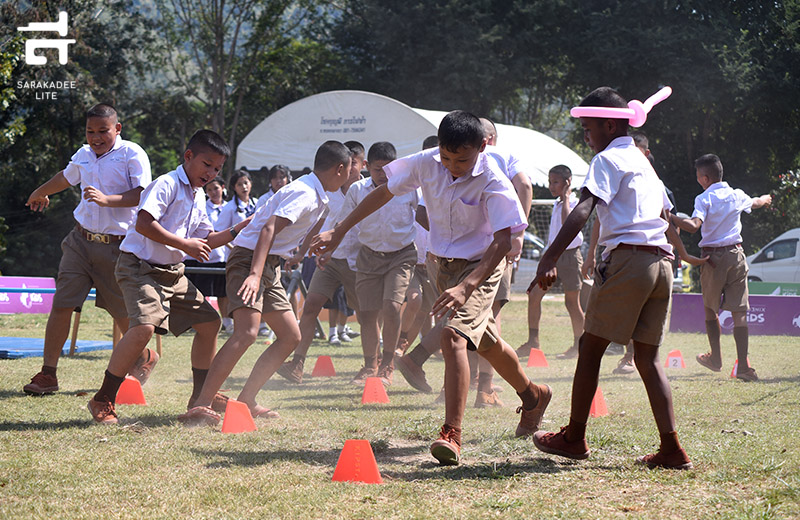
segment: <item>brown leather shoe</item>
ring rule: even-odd
[[[31,395],[40,396],[53,393],[59,390],[57,377],[39,372],[31,378],[31,382],[23,387],[23,391],[27,394]]]
[[[539,392],[539,399],[535,407],[530,410],[525,410],[522,405],[517,408],[516,412],[521,414],[520,421],[515,432],[515,437],[522,437],[531,435],[540,429],[543,415],[552,397],[552,389],[547,385],[537,385]]]
[[[681,447],[678,451],[667,454],[665,454],[660,451],[654,454],[650,454],[636,458],[637,464],[646,465],[651,469],[658,467],[666,469],[686,470],[694,468],[685,451]]]
[[[378,369],[377,376],[381,381],[385,387],[391,386],[393,381],[393,374],[394,368],[390,365],[383,365]]]
[[[755,370],[751,366],[743,369],[737,368],[736,378],[742,380],[746,382],[753,382],[758,381],[758,377]]]
[[[375,368],[363,366],[356,375],[351,381],[351,385],[352,384],[360,386],[364,386],[367,378],[371,377],[375,377],[377,374],[377,369]]]
[[[453,428],[444,425],[441,429],[439,438],[431,444],[430,449],[432,456],[438,460],[441,465],[458,465],[460,460],[460,441],[456,432]]]
[[[406,356],[403,356],[395,359],[395,364],[397,369],[411,386],[417,390],[424,393],[432,393],[432,388],[428,383],[426,379],[426,375],[423,369]]]
[[[492,391],[489,393],[478,391],[476,397],[474,408],[484,408],[495,407],[499,408],[504,406],[504,404],[499,398],[496,392]]]
[[[150,377],[152,371],[159,359],[159,355],[151,349],[145,349],[147,361],[142,361],[142,357],[139,358],[129,372],[130,375],[138,380],[143,387]]]
[[[698,354],[696,357],[696,361],[703,366],[715,372],[720,372],[722,367],[721,362],[717,364],[713,361],[710,353],[703,354]]]
[[[91,399],[88,403],[87,407],[92,415],[95,422],[102,424],[118,424],[118,417],[115,411],[114,404],[108,401],[96,401],[95,399]]]
[[[533,436],[533,440],[535,445],[540,451],[573,459],[580,460],[588,458],[590,454],[589,448],[585,438],[578,441],[569,442],[565,438],[565,432],[568,427],[562,427],[559,432],[549,432],[537,431]]]
[[[299,359],[285,362],[277,369],[276,373],[292,383],[298,384],[302,383],[303,375],[304,361]]]
[[[221,415],[210,408],[212,407],[202,406],[191,407],[185,414],[178,415],[178,421],[188,427],[205,426],[203,425],[213,426],[217,425],[221,419]]]

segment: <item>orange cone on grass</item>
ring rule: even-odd
[[[247,404],[233,399],[228,399],[222,426],[222,433],[240,433],[253,431],[257,430],[254,420]]]
[[[590,417],[598,417],[605,416],[609,414],[603,394],[602,389],[598,386],[590,408]]]
[[[336,374],[332,361],[331,357],[326,355],[318,357],[315,363],[315,365],[311,374],[312,377],[328,377],[335,376]]]
[[[366,440],[346,440],[337,463],[332,479],[334,481],[342,481],[359,482],[369,484],[381,484],[383,483],[370,443]]]
[[[686,366],[680,350],[676,349],[670,351],[667,355],[666,360],[664,366],[666,368],[686,368]]]
[[[118,391],[116,398],[116,404],[135,405],[147,405],[140,382],[136,379],[130,376],[126,375],[125,379],[122,383]]]
[[[541,349],[531,348],[528,360],[527,367],[550,367],[543,352]]]
[[[366,380],[362,396],[362,404],[375,403],[389,403],[389,399],[384,386],[379,377],[368,377]]]
[[[730,378],[736,378],[738,371],[738,358],[734,363],[731,374],[730,373]],[[747,359],[747,365],[749,368],[749,356]]]

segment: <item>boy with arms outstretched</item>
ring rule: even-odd
[[[317,151],[314,162],[314,171],[285,186],[254,214],[252,222],[233,242],[234,248],[229,257],[226,269],[226,281],[229,300],[228,309],[234,320],[234,332],[217,354],[194,406],[178,419],[190,426],[205,424],[216,425],[222,417],[212,407],[214,397],[241,357],[256,340],[262,312],[276,339],[257,360],[237,400],[247,404],[253,417],[274,418],[279,414],[256,403],[256,396],[262,387],[301,340],[300,330],[287,295],[280,282],[280,262],[282,257],[289,259],[305,237],[311,238],[309,231],[322,225],[328,199],[326,193],[338,190],[348,178],[351,159],[350,150],[338,141],[326,141]]]
[[[460,458],[461,430],[469,384],[467,348],[478,351],[517,392],[522,401],[522,417],[516,430],[536,431],[551,397],[549,386],[533,384],[525,374],[513,349],[496,334],[491,307],[505,265],[504,260],[512,248],[511,234],[525,228],[527,223],[512,185],[503,172],[483,153],[486,143],[481,123],[476,116],[462,111],[446,114],[439,127],[440,147],[406,157],[384,166],[389,181],[372,192],[342,221],[331,231],[313,240],[312,249],[322,253],[336,247],[348,229],[395,197],[421,187],[423,197],[429,204],[427,210],[430,226],[430,252],[439,258],[435,284],[441,293],[431,312],[443,319],[441,345],[445,361],[446,417],[438,439],[431,446],[431,453],[443,465],[458,465]]]
[[[87,143],[73,155],[68,166],[32,193],[25,204],[35,211],[42,211],[49,206],[49,196],[75,185],[81,184],[82,197],[73,214],[77,224],[62,242],[62,253],[52,308],[46,327],[42,369],[22,390],[31,395],[44,395],[58,391],[57,364],[69,332],[72,310],[82,306],[91,288],[96,286],[97,296],[96,305],[107,310],[120,330],[124,332],[128,327],[124,299],[114,276],[115,266],[120,253],[119,246],[127,231],[135,221],[140,194],[151,181],[151,171],[148,157],[141,147],[120,137],[122,127],[115,109],[108,104],[97,104],[87,112],[85,131]],[[130,372],[144,384],[158,359],[156,352],[146,349]]]
[[[183,257],[187,255],[202,261],[208,260],[210,250],[228,243],[249,221],[244,221],[227,230],[216,232],[206,213],[203,187],[218,175],[230,153],[229,147],[219,135],[209,130],[200,130],[193,135],[188,144],[182,165],[152,182],[143,193],[138,210],[135,228],[130,228],[120,246],[121,253],[115,271],[117,281],[123,293],[130,326],[113,351],[101,387],[87,405],[96,423],[116,424],[115,398],[125,375],[142,352],[155,331],[161,334],[171,331],[177,336],[193,327],[196,333],[192,345],[193,390],[188,406],[196,399],[214,355],[217,336],[221,322],[218,314],[205,298],[184,275]]]
[[[534,434],[534,444],[542,451],[575,459],[585,459],[591,454],[585,438],[586,423],[597,386],[602,357],[611,340],[624,345],[632,338],[634,343],[636,366],[644,382],[661,440],[659,452],[638,458],[637,462],[653,467],[688,469],[693,465],[677,439],[670,387],[658,359],[658,348],[662,341],[672,286],[672,250],[666,235],[688,262],[700,263],[698,259],[686,255],[676,233],[664,218],[670,206],[664,187],[650,164],[627,134],[629,120],[591,117],[580,117],[585,141],[597,155],[592,160],[582,190],[581,198],[544,254],[528,291],[537,284],[546,291],[557,278],[556,264],[560,256],[583,227],[595,206],[601,227],[600,245],[604,245],[603,261],[598,265],[585,319],[584,332],[579,341],[579,353],[573,384],[570,422],[557,433],[539,431]],[[592,92],[581,102],[581,106],[627,108],[627,103],[613,88],[601,87]]]
[[[720,338],[721,334],[718,312],[722,309],[730,311],[734,321],[733,335],[736,346],[738,363],[736,377],[744,381],[758,381],[757,373],[748,363],[748,337],[747,312],[749,308],[747,278],[748,268],[742,245],[740,214],[769,205],[772,199],[769,194],[751,198],[739,189],[733,189],[723,180],[723,168],[719,157],[709,153],[695,160],[696,180],[705,191],[696,197],[692,218],[686,219],[671,214],[671,222],[680,228],[691,233],[701,230],[702,238],[699,244],[703,254],[711,256],[709,262],[701,267],[700,279],[704,305],[706,329],[711,352],[696,356],[698,363],[713,371],[720,372],[722,365]]]

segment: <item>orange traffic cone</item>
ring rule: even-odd
[[[116,404],[147,405],[140,382],[135,378],[126,375],[125,379],[122,383],[118,391],[116,399]]]
[[[680,350],[676,349],[669,352],[666,359],[664,366],[666,368],[686,368],[686,366]]]
[[[541,349],[531,348],[527,365],[527,367],[550,367],[543,352]]]
[[[332,479],[334,481],[342,481],[359,482],[369,484],[381,484],[383,483],[370,443],[366,440],[346,440],[337,463]]]
[[[362,404],[375,403],[389,403],[389,399],[382,382],[379,377],[368,377],[366,380],[362,396]]]
[[[316,361],[315,365],[311,374],[312,377],[326,377],[335,376],[336,374],[332,361],[331,357],[326,355],[318,357]]]
[[[247,404],[233,399],[228,399],[222,426],[222,433],[241,433],[245,432],[256,431],[257,429],[250,411]]]
[[[598,417],[605,416],[609,414],[603,394],[602,389],[598,386],[590,408],[590,417]]]
[[[738,372],[737,373],[738,367],[738,358],[734,363],[731,374],[730,373],[730,378],[735,378]],[[749,356],[747,359],[747,365],[749,368]]]

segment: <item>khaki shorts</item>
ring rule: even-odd
[[[256,300],[253,304],[245,304],[241,296],[237,294],[245,280],[249,276],[252,262],[253,250],[235,245],[229,256],[226,266],[226,292],[228,300],[228,317],[232,316],[234,310],[244,307],[254,309],[259,312],[293,311],[287,296],[286,291],[281,284],[280,257],[276,255],[268,255],[262,274]]]
[[[367,311],[380,310],[383,306],[383,301],[388,300],[401,304],[404,300],[414,267],[417,259],[415,246],[412,242],[406,247],[397,251],[385,253],[374,251],[364,245],[360,248],[356,263],[356,291],[360,309]]]
[[[581,270],[583,262],[582,256],[579,248],[572,248],[564,251],[558,260],[556,266],[558,277],[561,281],[564,292],[568,292],[579,291],[582,286],[582,279]]]
[[[116,279],[123,293],[129,321],[131,327],[138,325],[153,325],[157,334],[165,334],[169,331],[178,336],[196,324],[215,321],[219,321],[219,314],[189,280],[184,274],[184,265],[180,263],[169,266],[154,266],[130,253],[122,252],[116,265]]]
[[[422,297],[422,305],[421,309],[429,311],[435,301],[437,294],[432,285],[428,275],[426,264],[416,264],[409,285],[408,292],[419,292]]]
[[[503,304],[507,303],[510,299],[511,291],[511,281],[513,269],[513,264],[508,263],[505,259],[500,264],[506,266],[503,272],[503,275],[498,285],[497,293],[494,300],[500,302]]]
[[[57,308],[71,308],[82,307],[92,287],[96,288],[96,306],[105,309],[115,318],[122,319],[127,316],[125,301],[115,276],[115,269],[120,253],[119,242],[108,243],[90,242],[74,227],[61,242],[62,252],[52,307]]]
[[[492,307],[500,280],[505,269],[506,261],[502,261],[479,287],[475,289],[463,306],[453,315],[443,319],[443,326],[452,328],[467,340],[467,349],[483,351],[492,348],[500,339],[493,316]],[[479,260],[471,261],[463,259],[447,259],[439,257],[438,262],[438,274],[436,282],[437,289],[441,292],[457,285],[465,279],[475,268],[479,264]]]
[[[341,286],[344,288],[347,304],[350,308],[359,311],[358,300],[355,289],[356,285],[356,273],[350,269],[349,265],[346,259],[341,259],[331,258],[323,269],[317,267],[312,276],[308,291],[318,293],[324,295],[329,300],[333,299],[335,291]]]
[[[595,269],[594,282],[587,307],[584,327],[584,331],[613,342],[625,345],[632,340],[651,345],[660,345],[663,339],[670,300],[673,277],[671,259],[651,252],[614,249],[607,261],[600,262]]]
[[[739,244],[721,248],[702,248],[702,256],[710,256],[710,262],[702,265],[701,270],[700,280],[704,306],[717,312],[721,309],[733,312],[747,311],[749,309],[747,277],[749,270],[744,252]]]

